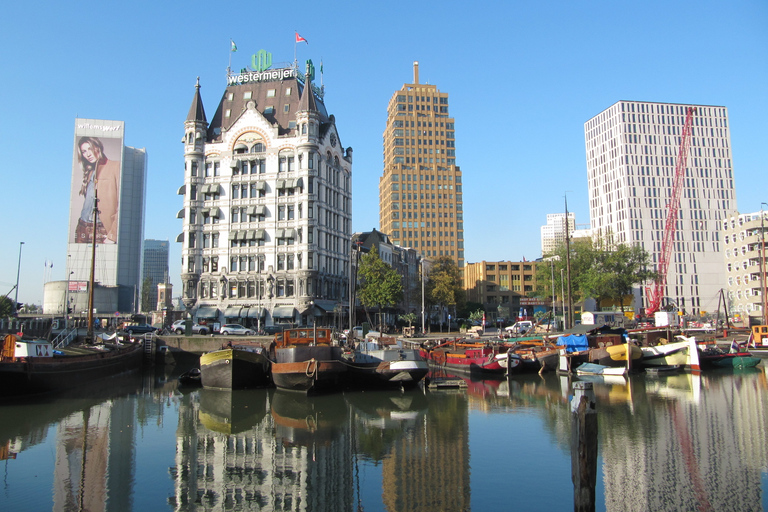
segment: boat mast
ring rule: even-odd
[[[86,343],[92,343],[94,338],[93,316],[94,296],[95,268],[98,215],[98,201],[97,186],[94,186],[93,222],[92,235],[92,245],[91,264],[89,284],[88,309],[87,316],[88,327],[87,330]]]

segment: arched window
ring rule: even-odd
[[[265,147],[263,143],[257,143],[252,146],[251,151],[253,153],[261,153],[265,151]]]

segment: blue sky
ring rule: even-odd
[[[466,261],[533,259],[540,256],[539,229],[549,213],[562,212],[565,193],[579,224],[589,224],[583,123],[620,99],[724,105],[729,109],[738,208],[742,213],[756,211],[767,199],[765,121],[768,117],[768,4],[764,1],[688,1],[414,2],[403,4],[368,2],[264,2],[136,1],[127,3],[13,2],[4,7],[0,30],[0,94],[4,236],[0,258],[0,289],[4,295],[15,284],[20,241],[24,241],[18,301],[42,303],[44,281],[65,279],[66,240],[75,117],[125,121],[126,145],[146,148],[149,156],[145,238],[172,240],[171,276],[176,294],[180,293],[180,246],[173,241],[183,228],[176,214],[182,203],[176,191],[183,182],[183,125],[199,75],[207,116],[212,116],[223,93],[231,38],[237,43],[232,69],[245,67],[260,48],[272,52],[274,63],[294,60],[294,30],[309,41],[298,46],[298,60],[324,61],[327,110],[335,115],[343,146],[353,146],[353,230],[378,228],[378,179],[382,171],[382,141],[388,98],[405,83],[412,81],[412,61],[420,61],[420,80],[449,93],[450,113],[456,122],[456,156],[464,177]]]

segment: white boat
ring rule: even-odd
[[[612,367],[590,363],[582,363],[576,370],[577,375],[590,375],[613,376],[622,376],[627,374],[627,367]]]
[[[654,346],[640,347],[642,354],[642,364],[647,367],[662,366],[682,366],[690,364],[689,357],[690,341],[686,338],[685,340],[664,344]]]
[[[397,340],[393,337],[381,336],[377,337],[369,337],[357,343],[353,351],[344,353],[343,358],[348,367],[348,376],[351,387],[413,387],[426,376],[429,370],[428,364],[421,356],[418,350],[404,347],[401,340]]]

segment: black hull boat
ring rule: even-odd
[[[227,389],[250,389],[269,386],[271,384],[270,377],[270,361],[260,348],[242,347],[231,347],[204,354],[200,358],[201,383],[204,388]]]
[[[108,344],[97,346],[73,346],[54,351],[50,343],[46,341],[24,341],[13,335],[5,335],[0,360],[0,398],[5,398],[61,391],[126,372],[140,369],[143,359],[142,343]]]

